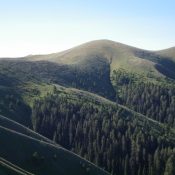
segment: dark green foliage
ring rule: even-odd
[[[26,126],[31,128],[32,126],[30,115],[31,115],[31,110],[29,106],[22,100],[21,96],[12,89],[7,87],[0,87],[0,114],[12,119]]]
[[[17,80],[21,83],[30,81],[39,82],[54,83],[66,86],[67,87],[72,87],[85,90],[96,93],[111,99],[115,99],[115,92],[110,81],[110,68],[108,63],[104,60],[100,60],[97,56],[95,59],[97,61],[92,64],[91,62],[85,62],[80,65],[82,66],[74,65],[70,65],[58,64],[46,61],[42,61],[34,62],[18,60],[0,60],[0,72],[2,72],[2,76],[0,73],[0,77],[7,77],[3,82],[3,86],[6,82],[4,81],[7,79],[13,79]],[[0,82],[1,84],[1,79]]]
[[[162,123],[167,123],[171,126],[175,126],[175,82],[173,86],[173,80],[170,85],[169,85],[168,81],[163,83],[149,82],[140,75],[135,74],[127,72],[123,70],[113,71],[113,78],[114,86],[116,90],[117,98],[117,102],[127,106],[132,109]]]
[[[154,126],[149,122],[141,123],[134,114],[112,104],[100,103],[93,102],[82,98],[80,99],[72,98],[72,96],[59,94],[61,95],[54,94],[44,98],[44,99],[35,101],[33,111],[34,128],[38,132],[54,140],[64,147],[82,156],[114,174],[119,175],[117,174],[133,175],[137,174],[142,175],[164,175],[167,162],[170,157],[175,151],[175,143],[163,138],[166,138],[165,131],[161,131],[161,129],[156,129],[156,125]]]
[[[174,175],[175,173],[175,156],[173,153],[168,159],[166,163],[166,166],[164,175]]]

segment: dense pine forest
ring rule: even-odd
[[[87,99],[76,99],[69,95],[61,95],[57,94],[51,94],[41,100],[36,100],[34,104],[32,115],[34,130],[51,139],[66,148],[78,154],[115,175],[121,174],[122,175],[173,175],[175,172],[174,163],[175,147],[175,142],[166,141],[166,136],[168,133],[168,128],[162,131],[158,128],[159,135],[155,134],[156,132],[152,130],[152,127],[145,123],[139,123],[138,119],[132,113],[114,105],[87,101]]]
[[[133,72],[128,72],[122,69],[120,69],[113,72],[112,81],[113,79],[115,90],[116,88],[116,98],[118,103],[125,105],[134,110],[162,123],[166,123],[170,125],[171,126],[175,127],[175,120],[174,116],[175,112],[175,85],[173,84],[174,80],[164,80],[160,79],[159,81],[157,80],[153,82],[148,79],[152,78],[150,74],[146,76],[141,75],[132,73]]]

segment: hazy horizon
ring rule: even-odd
[[[174,33],[175,29],[174,19],[175,15],[175,2],[172,0],[163,1],[163,2],[156,0],[153,2],[150,0],[133,0],[132,2],[128,0],[120,1],[111,0],[107,1],[90,0],[87,2],[83,2],[79,0],[73,0],[61,2],[54,0],[40,0],[36,1],[32,0],[28,1],[16,0],[12,1],[8,0],[0,3],[0,19],[1,23],[0,36],[0,57],[18,57],[33,54],[44,54],[58,52],[65,50],[90,41],[95,40],[106,39],[111,40],[132,46],[148,50],[159,50],[169,48],[175,46],[175,37]]]

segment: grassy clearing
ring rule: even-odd
[[[42,83],[26,82],[25,84],[18,88],[20,88],[22,92],[22,94],[21,92],[23,100],[30,106],[32,107],[33,103],[33,101],[39,98],[41,98],[45,96],[49,93],[52,93],[54,88],[54,86],[50,84]]]

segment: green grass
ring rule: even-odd
[[[80,175],[84,174],[93,175],[107,175],[108,173],[99,168],[76,155],[62,148],[52,144],[42,141],[33,138],[6,128],[0,126],[0,138],[1,142],[0,147],[0,155],[5,159],[19,167],[34,174],[41,175],[46,175],[50,174],[55,175],[59,174],[62,175]],[[38,156],[33,156],[36,154]]]
[[[31,82],[27,82],[20,87],[19,88],[21,89],[22,93],[21,92],[22,96],[22,97],[25,103],[27,103],[31,108],[33,104],[33,101],[39,98],[41,98],[45,96],[49,93],[52,93],[54,89],[54,85],[49,84],[45,83],[37,83]]]
[[[30,56],[24,59],[35,61],[41,60],[45,60],[60,64],[73,65],[71,64],[78,65],[83,68],[84,63],[88,63],[92,66],[100,62],[95,58],[98,57],[102,60],[106,60],[110,66],[111,72],[116,69],[122,68],[136,73],[147,74],[151,72],[156,77],[164,77],[167,70],[160,72],[156,67],[157,64],[159,64],[166,68],[166,63],[161,64],[162,60],[170,61],[173,65],[175,58],[175,49],[173,48],[168,49],[157,52],[155,51],[148,51],[141,49],[136,48],[119,43],[108,40],[96,40],[98,41],[93,41],[76,47],[60,53],[51,54],[47,55],[36,55]]]

